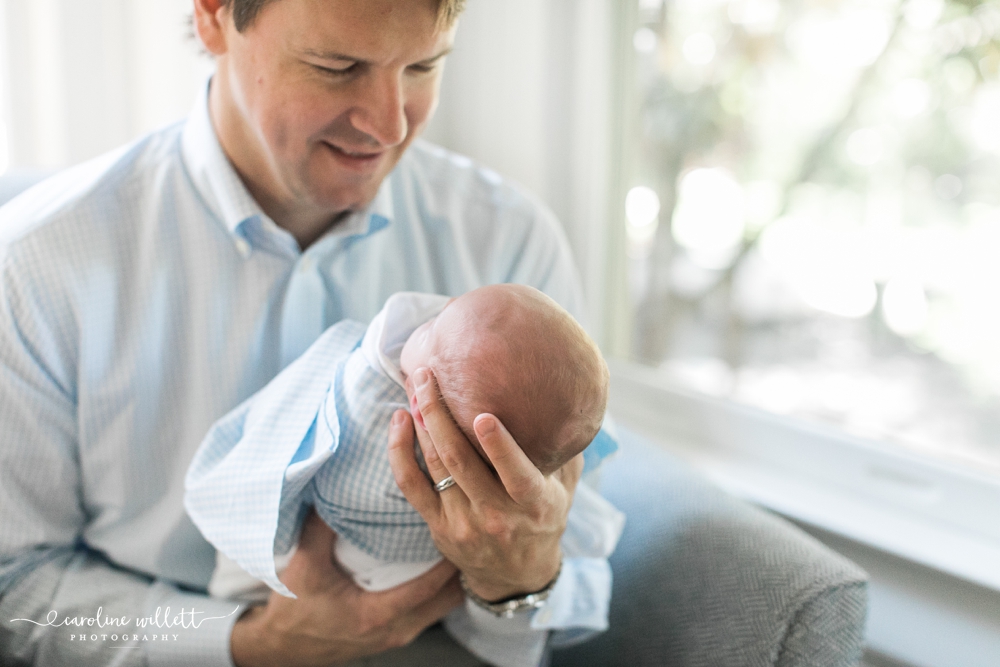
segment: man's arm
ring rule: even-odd
[[[290,567],[289,581],[301,600],[284,601],[240,616],[237,604],[182,591],[170,585],[117,567],[86,547],[81,539],[90,518],[81,473],[76,414],[76,381],[80,366],[72,308],[58,302],[56,290],[33,289],[25,266],[12,267],[11,255],[0,252],[0,461],[0,663],[16,665],[187,665],[230,667],[233,656],[270,665],[314,664],[315,655],[348,657],[381,651],[410,639],[461,601],[460,590],[446,566],[432,572],[394,599],[345,594],[329,577],[303,578],[302,557]],[[366,641],[344,642],[343,629],[357,631]],[[311,644],[298,641],[303,630],[320,639]],[[288,619],[305,619],[301,626],[290,626]],[[111,618],[120,619],[114,626],[104,623]]]
[[[231,665],[229,650],[229,632],[239,613],[240,605],[178,590],[170,585],[117,569],[95,552],[63,548],[46,552],[46,557],[13,585],[0,600],[0,643],[4,664],[73,665],[89,666],[108,665]],[[165,613],[169,607],[171,618],[185,611],[182,625],[167,627]],[[139,625],[138,618],[156,618],[159,609],[159,623]],[[83,619],[83,625],[63,625],[65,619]]]
[[[229,614],[236,606],[219,604],[117,568],[83,546],[80,540],[87,519],[81,479],[76,414],[77,343],[69,309],[56,289],[32,289],[29,267],[20,265],[8,247],[0,248],[0,426],[0,596],[0,662],[7,664],[52,664],[103,665],[114,659],[127,664],[171,664],[170,653],[178,659],[173,664],[191,664],[191,655],[202,665],[229,665],[228,630],[233,620],[206,622],[196,631],[172,632],[165,642],[158,627],[154,645],[151,633],[139,633],[136,620],[170,606],[175,613],[184,608],[202,613],[200,618]],[[96,622],[85,625],[55,625],[67,618],[97,619],[99,609],[104,620],[113,616],[129,621],[113,627],[129,631],[127,641]],[[132,648],[112,649],[123,644]]]
[[[442,618],[462,601],[462,594],[453,565],[444,561],[416,579],[393,589],[375,593],[362,591],[332,560],[335,535],[313,512],[303,527],[296,552],[282,576],[283,583],[298,596],[294,600],[273,592],[266,606],[253,608],[236,623],[232,636],[232,655],[237,667],[284,665],[313,665],[327,667],[408,644],[425,629]]]

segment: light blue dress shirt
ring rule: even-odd
[[[537,286],[579,318],[583,304],[567,242],[552,214],[529,195],[467,159],[419,141],[407,151],[368,209],[350,216],[304,252],[255,203],[226,158],[213,130],[204,93],[188,119],[114,152],[54,176],[0,209],[0,648],[8,658],[33,656],[39,664],[230,665],[229,634],[237,615],[232,605],[200,594],[212,574],[215,553],[186,516],[182,502],[184,474],[195,450],[212,423],[262,387],[322,329],[344,317],[367,323],[391,293],[408,290],[456,295],[487,283],[516,282]],[[70,639],[71,627],[40,627],[17,618],[42,620],[53,609],[59,616],[154,617],[167,609],[192,611],[200,626],[141,631],[134,621],[126,641]],[[323,321],[309,320],[317,297],[322,300]]]

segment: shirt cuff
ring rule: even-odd
[[[607,560],[602,558],[566,558],[559,578],[544,606],[535,613],[530,626],[536,630],[579,629],[602,631],[607,630],[612,581],[611,569]]]
[[[499,618],[466,598],[464,606],[453,611],[444,620],[444,626],[454,639],[475,656],[496,667],[532,667],[541,664],[549,632],[532,628],[531,619],[537,612],[520,613],[511,618]]]
[[[230,639],[233,626],[247,605],[182,591],[159,581],[152,586],[145,609],[145,624],[140,623],[133,634],[138,634],[147,656],[149,667],[185,667],[196,664],[202,667],[234,667],[230,649]]]

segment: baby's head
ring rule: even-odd
[[[528,457],[544,474],[552,473],[583,450],[592,441],[600,427],[606,406],[609,378],[608,369],[595,343],[572,317],[554,301],[535,288],[505,283],[476,289],[451,301],[438,316],[417,328],[402,349],[401,366],[415,418],[415,398],[410,377],[420,366],[433,370],[444,402],[458,425],[476,448],[480,448],[472,427],[474,419],[484,411],[498,417]]]

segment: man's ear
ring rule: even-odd
[[[231,3],[223,0],[194,0],[193,28],[195,32],[206,50],[214,56],[220,56],[227,52],[226,33],[227,24],[231,21]]]

